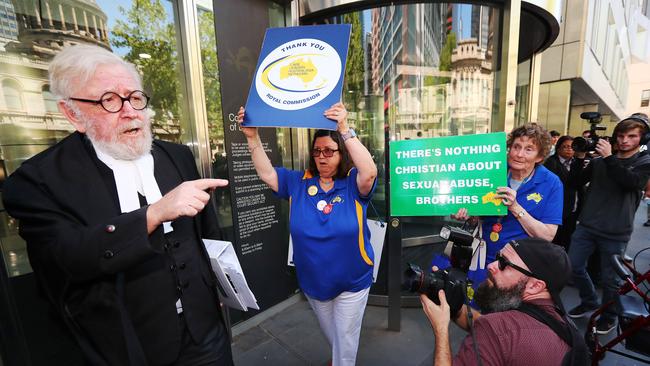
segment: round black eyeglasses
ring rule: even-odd
[[[146,108],[150,98],[142,91],[138,90],[134,90],[125,97],[122,97],[118,94],[114,92],[107,92],[103,94],[99,100],[95,100],[71,97],[68,99],[88,103],[99,104],[107,111],[111,113],[117,113],[122,109],[125,101],[128,101],[134,110],[142,110]]]

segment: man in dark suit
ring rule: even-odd
[[[28,160],[4,183],[3,199],[7,211],[20,222],[20,234],[26,241],[31,265],[45,295],[73,333],[88,362],[95,365],[232,365],[232,358],[228,333],[221,314],[215,278],[201,238],[219,239],[219,229],[208,191],[228,184],[224,179],[200,179],[192,154],[186,146],[153,140],[147,107],[149,98],[142,90],[140,77],[134,66],[102,48],[82,45],[65,48],[50,64],[50,84],[61,111],[77,130],[57,144]]]
[[[579,213],[582,196],[582,190],[568,184],[570,164],[572,163],[574,154],[572,147],[573,138],[570,136],[562,136],[556,141],[555,152],[544,162],[544,166],[559,177],[563,184],[564,199],[563,206],[563,221],[554,238],[553,243],[560,245],[568,250],[572,234],[575,230],[577,217]]]

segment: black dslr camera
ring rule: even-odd
[[[403,275],[402,289],[427,295],[434,303],[439,304],[438,292],[442,289],[445,293],[452,317],[456,316],[463,304],[470,284],[467,278],[467,272],[471,263],[474,248],[477,248],[480,240],[464,230],[458,228],[445,226],[441,229],[440,236],[450,243],[445,249],[445,253],[449,258],[452,266],[448,269],[442,270],[431,273],[426,273],[417,265],[410,263]]]
[[[598,136],[597,131],[603,131],[607,128],[598,124],[602,121],[601,114],[597,112],[584,112],[580,114],[580,118],[584,119],[589,121],[590,125],[590,135],[588,138],[580,137],[575,137],[572,143],[572,149],[576,152],[587,152],[594,151],[598,142],[599,138],[608,138],[604,137]]]

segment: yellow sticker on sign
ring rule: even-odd
[[[498,195],[493,192],[489,192],[483,196],[482,197],[482,203],[484,204],[488,203],[492,203],[496,206],[498,206],[502,204],[502,198]]]

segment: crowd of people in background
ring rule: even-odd
[[[641,200],[650,175],[650,155],[642,149],[650,140],[650,131],[647,114],[636,113],[624,119],[616,125],[611,138],[598,138],[588,142],[589,148],[576,148],[581,144],[569,144],[570,136],[560,137],[556,145],[556,153],[547,159],[545,165],[559,176],[564,186],[564,205],[563,224],[553,241],[567,248],[571,262],[574,284],[579,290],[581,303],[567,313],[572,318],[584,317],[602,305],[613,299],[618,304],[618,282],[609,257],[615,254],[623,255],[632,232],[634,216]],[[596,324],[597,333],[606,334],[615,328],[617,311],[615,306],[609,308],[599,318]],[[592,278],[595,271],[599,274],[603,293],[602,302],[598,299]],[[588,263],[595,263],[598,268],[590,274],[587,270]],[[594,253],[599,253],[599,258],[593,258]],[[590,139],[589,135],[583,134],[583,138]]]

